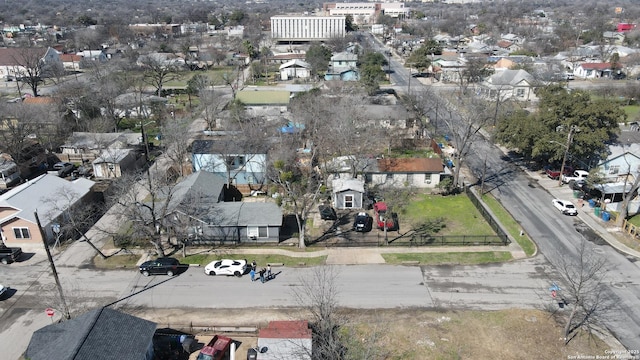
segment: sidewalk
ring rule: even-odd
[[[553,180],[538,173],[527,171],[528,175],[532,178],[538,181],[539,185],[550,193],[553,197],[573,201],[578,209],[578,217],[589,227],[610,245],[621,253],[640,259],[640,251],[635,250],[628,247],[619,240],[619,237],[625,237],[626,235],[622,233],[618,227],[614,226],[612,222],[605,222],[594,214],[594,209],[589,207],[588,203],[584,202],[584,206],[580,207],[577,203],[577,199],[573,199],[573,192],[568,185],[558,186],[558,180]]]

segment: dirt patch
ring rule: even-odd
[[[366,310],[342,309],[337,315],[344,323],[349,334],[352,348],[361,347],[375,358],[395,359],[444,358],[475,359],[502,359],[535,358],[541,360],[565,359],[577,355],[589,356],[604,355],[606,350],[617,349],[594,336],[582,333],[565,346],[561,335],[562,327],[553,316],[546,312],[537,310],[471,311],[438,311],[418,309]],[[132,314],[158,323],[159,327],[172,327],[198,335],[209,336],[218,333],[226,333],[242,339],[245,345],[237,350],[246,355],[247,348],[257,345],[257,329],[264,327],[272,320],[286,320],[309,319],[307,312],[301,309],[253,309],[122,309]]]

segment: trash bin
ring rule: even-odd
[[[577,199],[578,197],[579,199],[581,195],[581,191],[579,190],[573,190],[573,197]]]
[[[603,211],[602,214],[602,220],[606,222],[610,220],[610,213],[606,211]]]
[[[596,204],[596,201],[594,199],[590,199],[588,200],[589,206],[589,207],[594,208]]]
[[[594,209],[594,213],[596,217],[600,217],[601,213],[601,207],[597,206]]]

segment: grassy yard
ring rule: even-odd
[[[199,264],[203,266],[212,261],[231,257],[236,258],[243,258],[250,262],[255,261],[261,266],[268,264],[283,264],[288,267],[305,266],[312,266],[324,264],[327,256],[309,257],[295,257],[273,254],[236,254],[232,255],[226,254],[196,254],[194,255],[190,255],[185,258],[180,258],[181,263],[190,264]]]
[[[423,253],[401,253],[381,254],[387,264],[400,264],[410,262],[417,262],[421,265],[442,265],[446,264],[467,265],[472,265],[502,262],[508,261],[512,259],[510,252],[467,252]]]
[[[638,105],[631,105],[627,106],[624,106],[623,109],[627,115],[627,121],[629,122],[636,121],[640,120],[640,106]]]
[[[416,200],[409,203],[400,210],[401,219],[406,218],[410,224],[418,224],[427,219],[443,218],[447,226],[435,235],[495,235],[494,232],[468,198],[465,194],[460,194],[451,196],[431,195],[420,195]]]
[[[521,227],[493,196],[487,194],[482,197],[483,200],[491,210],[501,224],[505,227],[507,231],[517,242],[526,254],[528,256],[532,256],[536,250],[535,244],[531,240],[526,234],[520,235]]]

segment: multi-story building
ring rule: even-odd
[[[273,40],[278,41],[302,41],[325,40],[338,37],[345,37],[345,32],[346,18],[343,16],[324,16],[320,17],[312,16],[275,16],[271,18],[271,35]]]
[[[407,18],[410,14],[410,9],[402,2],[382,3],[376,2],[360,2],[356,3],[323,3],[323,9],[324,15],[333,16],[352,16],[354,23],[361,24],[374,23],[380,14],[384,14],[392,17],[401,18]]]

